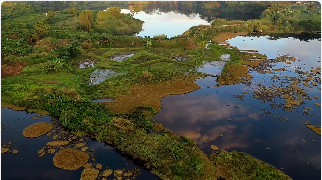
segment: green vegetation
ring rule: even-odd
[[[143,22],[133,18],[133,14],[122,14],[119,7],[112,7],[105,11],[98,11],[81,8],[89,5],[99,7],[93,2],[82,2],[78,4],[73,2],[48,2],[48,7],[42,2],[23,3],[19,2],[3,2],[2,7],[2,47],[2,71],[6,76],[2,80],[1,89],[3,106],[13,107],[18,106],[30,111],[42,112],[58,118],[63,126],[77,133],[82,133],[113,145],[120,150],[143,162],[154,173],[164,179],[213,179],[222,175],[218,173],[218,167],[225,167],[228,179],[245,179],[246,174],[251,171],[251,164],[255,171],[250,176],[264,179],[289,178],[274,168],[263,163],[256,164],[257,160],[245,154],[233,152],[222,152],[214,159],[207,157],[192,140],[177,135],[150,119],[160,108],[160,99],[170,94],[177,94],[191,92],[199,87],[193,82],[196,78],[207,75],[196,72],[196,68],[205,62],[220,60],[221,55],[230,54],[230,60],[225,66],[222,74],[217,80],[222,84],[237,83],[249,79],[248,69],[242,59],[246,59],[244,54],[235,49],[228,49],[215,43],[207,46],[208,41],[223,32],[228,31],[252,31],[270,25],[280,27],[284,20],[292,16],[283,17],[281,22],[273,19],[272,10],[264,12],[262,20],[238,21],[226,21],[218,18],[212,22],[212,26],[197,26],[191,28],[181,36],[169,39],[164,35],[158,35],[152,38],[140,38],[133,35],[141,31]],[[90,78],[95,78],[90,74],[96,69],[110,69],[122,75],[107,79],[96,85],[90,85]],[[118,103],[94,103],[89,100],[100,98],[115,98]],[[118,61],[112,60],[114,56],[130,54],[135,53],[132,57]],[[239,5],[245,9],[251,4],[243,5],[233,2],[225,2],[228,9]],[[210,9],[215,9],[222,5],[222,1],[211,6],[202,2],[200,6]],[[84,69],[79,68],[80,62],[93,62],[95,66]],[[300,12],[297,17],[300,31],[306,21]],[[176,5],[181,5],[194,6],[193,2],[180,2]],[[258,4],[255,9],[260,9],[270,4]],[[134,99],[134,103],[127,103]],[[149,6],[150,2],[143,3]],[[281,17],[278,11],[277,17]]]
[[[234,151],[230,152],[224,151],[226,150],[222,150],[217,154],[214,153],[210,155],[210,159],[216,164],[217,169],[219,172],[218,174],[226,179],[245,179],[272,180],[276,179],[285,180],[292,179],[283,173],[272,166],[267,164],[244,153]]]

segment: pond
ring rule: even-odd
[[[170,38],[179,35],[180,35],[193,26],[201,25],[209,25],[209,23],[205,20],[201,19],[198,14],[189,17],[186,15],[174,12],[173,11],[165,13],[157,10],[149,14],[143,11],[141,11],[134,15],[133,17],[141,20],[144,21],[143,28],[142,26],[143,29],[137,36],[143,37],[148,36],[152,37],[156,35],[166,34],[168,38]],[[126,9],[122,9],[121,13],[128,13],[131,11]]]
[[[36,138],[25,138],[22,133],[25,128],[32,124],[39,122],[50,122],[54,121],[48,116],[39,117],[39,115],[35,113],[28,113],[24,111],[16,111],[6,108],[1,108],[2,129],[1,136],[1,142],[5,144],[11,143],[10,151],[18,150],[18,154],[10,153],[5,153],[1,155],[2,160],[1,175],[1,179],[10,179],[14,180],[23,179],[80,179],[83,167],[74,171],[70,171],[56,168],[53,163],[54,154],[50,154],[48,153],[41,157],[39,157],[38,151],[44,147],[45,147],[48,142],[53,141],[50,136],[43,136]],[[85,137],[81,137],[87,142],[86,146],[89,150],[93,150],[93,154],[95,158],[95,161],[91,160],[88,162],[94,164],[98,163],[102,165],[101,173],[104,169],[119,170],[121,169],[130,170],[138,169],[139,173],[136,179],[160,179],[148,171],[142,166],[132,160],[110,146]],[[107,178],[109,179],[113,179],[113,174]],[[53,128],[57,131],[57,127]]]
[[[266,54],[269,59],[276,59],[279,55],[287,55],[296,57],[296,61],[284,62],[268,62],[272,67],[262,65],[262,69],[270,70],[273,74],[264,74],[256,68],[249,70],[252,77],[250,84],[239,84],[216,87],[216,77],[201,78],[195,81],[202,88],[188,94],[167,96],[161,100],[163,109],[153,118],[171,130],[180,135],[186,136],[197,142],[204,152],[211,153],[211,144],[226,150],[235,150],[247,153],[282,170],[293,179],[319,179],[321,172],[321,136],[315,133],[305,126],[305,122],[309,122],[315,126],[321,126],[321,108],[314,105],[321,102],[320,79],[320,73],[312,77],[319,81],[316,86],[309,87],[298,84],[308,95],[313,100],[305,99],[304,103],[298,106],[292,111],[286,111],[281,107],[272,107],[272,103],[265,101],[264,103],[253,97],[254,92],[274,84],[281,87],[290,86],[291,80],[284,76],[295,77],[300,79],[304,78],[302,74],[294,72],[295,70],[310,71],[312,67],[320,67],[321,45],[320,38],[307,41],[301,41],[294,37],[272,40],[265,36],[256,37],[244,36],[239,36],[229,40],[229,44],[243,50],[256,50],[262,54]],[[220,74],[224,62],[220,61],[215,64],[206,63],[199,71],[211,74]],[[307,107],[312,108],[308,114],[303,113]],[[275,103],[284,102],[279,98],[275,98]],[[281,68],[285,68],[285,71],[277,71]],[[272,79],[276,75],[279,79]],[[315,95],[318,99],[313,98]]]

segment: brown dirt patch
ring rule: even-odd
[[[27,64],[26,62],[21,62],[23,63],[17,62],[12,62],[10,63],[1,63],[1,78],[10,77],[8,76],[13,76],[21,74],[23,69]]]
[[[221,33],[220,35],[214,37],[213,40],[214,41],[218,43],[220,43],[228,39],[231,39],[237,36],[243,35],[247,35],[249,33],[245,32],[236,32],[238,33],[230,32],[223,32],[225,33]]]
[[[87,41],[85,41],[81,43],[81,47],[84,49],[92,49],[93,48],[93,44]]]
[[[321,135],[321,127],[319,127],[311,125],[306,125],[307,127],[308,128],[315,132],[316,133],[320,135]]]
[[[33,138],[41,136],[47,133],[52,129],[53,129],[53,128],[52,124],[47,123],[43,122],[39,122],[29,126],[23,130],[23,136],[27,137],[28,138]]]
[[[54,165],[58,168],[64,169],[67,170],[76,170],[85,165],[89,159],[89,155],[85,153],[78,150],[67,148],[68,149],[64,149],[56,153],[53,159]]]
[[[20,37],[16,34],[11,34],[7,36],[10,38],[13,39],[19,39]]]
[[[242,62],[244,63],[242,64],[250,66],[251,67],[257,67],[260,63],[262,60],[246,60]]]
[[[192,76],[185,79],[180,78],[171,80],[169,81],[165,81],[153,84],[136,84],[130,87],[132,93],[116,97],[116,101],[112,102],[108,102],[102,103],[108,105],[111,111],[115,113],[125,113],[130,111],[137,107],[144,106],[153,106],[157,112],[161,109],[161,99],[169,95],[177,95],[181,94],[188,93],[195,90],[201,87],[197,85],[193,81],[199,77],[195,76]]]

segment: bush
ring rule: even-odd
[[[66,63],[65,64],[65,60],[58,58],[56,58],[56,59],[42,63],[39,65],[42,70],[46,72],[58,72],[62,71]]]
[[[65,45],[54,49],[53,52],[56,53],[58,57],[65,60],[66,61],[68,61],[80,54],[81,46],[81,45],[79,41],[74,41],[70,44]]]

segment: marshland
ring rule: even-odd
[[[52,2],[41,1],[23,2],[6,1],[1,4],[1,158],[3,179],[184,179],[275,179],[321,179],[321,6],[319,2],[254,1],[200,2],[176,1],[171,2],[137,1],[107,2],[74,1]]]

